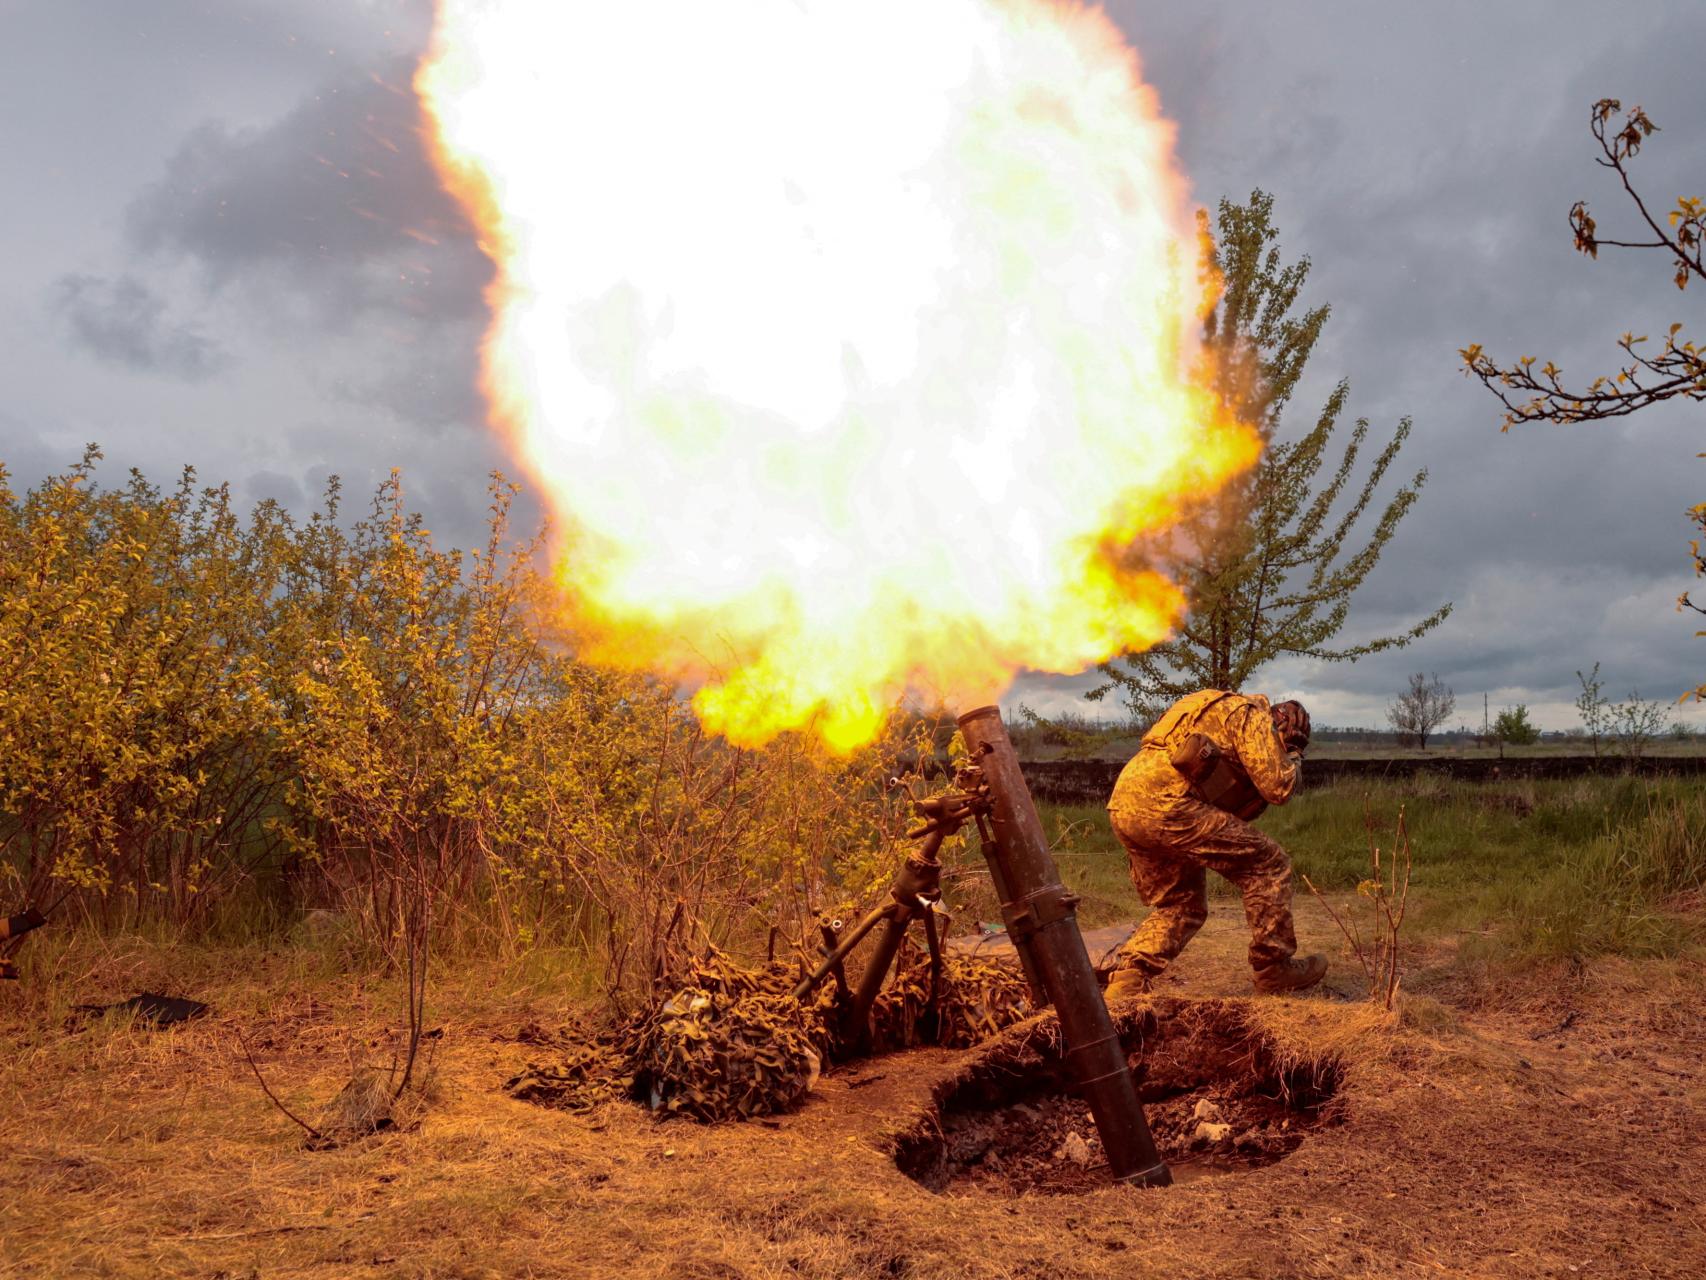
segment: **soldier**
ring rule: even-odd
[[[1142,900],[1153,909],[1123,950],[1106,993],[1109,1001],[1142,993],[1197,931],[1207,918],[1206,871],[1215,871],[1240,887],[1251,937],[1248,954],[1257,991],[1270,993],[1306,988],[1322,980],[1328,965],[1320,954],[1297,959],[1291,904],[1292,867],[1283,847],[1248,822],[1270,803],[1285,804],[1299,781],[1302,754],[1310,737],[1310,717],[1294,700],[1271,706],[1263,696],[1204,690],[1178,700],[1144,736],[1141,748],[1121,773],[1108,806],[1113,829],[1128,852],[1132,878]]]

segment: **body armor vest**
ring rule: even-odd
[[[1195,798],[1249,822],[1266,810],[1267,804],[1236,757],[1224,751],[1208,735],[1187,731],[1172,747],[1169,753],[1170,762],[1186,780]],[[1187,709],[1173,708],[1145,735],[1145,744],[1164,747],[1167,740],[1181,730],[1191,730],[1204,713],[1231,694],[1222,692],[1199,706]]]

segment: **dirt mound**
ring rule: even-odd
[[[1312,1131],[1343,1118],[1334,1100],[1344,1071],[1333,1056],[1300,1061],[1284,1053],[1249,1017],[1239,1001],[1157,999],[1142,1007],[1122,1011],[1116,1020],[1157,1145],[1180,1183],[1210,1173],[1229,1173],[1273,1163],[1294,1151]],[[895,1140],[894,1157],[900,1170],[933,1191],[1009,1195],[1082,1193],[1107,1187],[1109,1171],[1086,1104],[1071,1094],[1059,1056],[1058,1025],[1046,1017],[1021,1025],[993,1042],[935,1090],[933,1103]]]

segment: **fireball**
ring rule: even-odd
[[[489,412],[556,515],[555,575],[591,658],[654,669],[690,685],[703,723],[742,745],[805,726],[842,750],[869,739],[907,690],[968,705],[998,696],[1022,669],[1069,673],[1165,637],[1186,604],[1173,582],[1125,567],[1128,549],[1253,462],[1260,445],[1206,391],[1194,345],[1213,289],[1168,125],[1122,36],[1101,11],[1041,0],[627,0],[614,4],[439,0],[432,50],[416,75],[438,165],[495,263],[482,372]]]

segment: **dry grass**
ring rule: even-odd
[[[451,974],[429,1005],[429,1025],[444,1028],[435,1070],[439,1098],[414,1127],[315,1152],[258,1091],[235,1036],[242,1029],[281,1099],[312,1117],[350,1080],[351,1060],[384,1066],[398,1043],[389,987],[322,972],[293,953],[172,951],[138,944],[63,956],[62,980],[4,994],[0,1025],[11,1051],[0,1066],[0,1232],[8,1274],[43,1276],[318,1276],[995,1277],[1706,1274],[1706,1212],[1697,1171],[1706,1160],[1706,1021],[1695,998],[1705,974],[1694,961],[1617,963],[1580,975],[1554,975],[1468,1011],[1411,993],[1395,1013],[1329,999],[1247,1001],[1248,1015],[1280,1051],[1300,1061],[1329,1055],[1345,1064],[1345,1123],[1321,1131],[1280,1164],[1150,1194],[1121,1189],[1025,1200],[933,1195],[898,1173],[886,1151],[894,1131],[915,1119],[963,1055],[935,1049],[885,1058],[825,1080],[806,1110],[768,1125],[659,1124],[624,1103],[578,1118],[508,1099],[498,1086],[535,1051],[508,1038],[528,1019],[561,1023],[567,1008],[492,971]],[[167,1032],[101,1025],[67,1035],[53,1015],[69,999],[111,999],[146,986],[209,1000],[211,1017]],[[1184,995],[1247,992],[1235,962],[1242,939],[1215,921],[1180,963]]]

